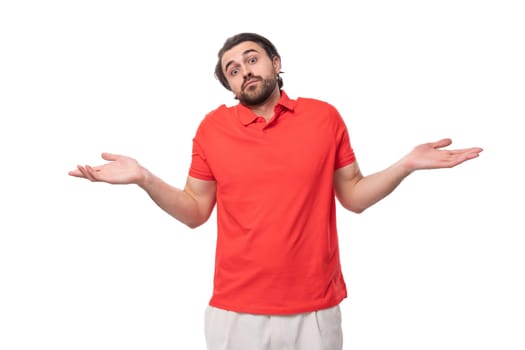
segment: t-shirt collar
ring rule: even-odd
[[[246,126],[252,123],[256,120],[258,116],[254,113],[247,107],[239,103],[237,106],[241,123]],[[275,107],[274,106],[274,111],[276,111],[280,108],[286,109],[293,112],[295,105],[296,101],[289,98],[285,91],[281,90],[281,97],[279,101]]]

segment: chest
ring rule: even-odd
[[[321,119],[314,119],[303,122],[292,117],[280,121],[265,128],[261,125],[254,124],[249,126],[239,125],[232,127],[215,128],[213,134],[208,137],[209,141],[206,146],[207,161],[219,186],[224,187],[236,186],[240,187],[268,183],[275,181],[292,184],[297,181],[309,180],[313,181],[324,172],[333,170],[337,141],[332,127]]]

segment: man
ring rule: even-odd
[[[135,159],[125,156],[105,153],[101,156],[108,163],[95,167],[79,165],[70,175],[87,179],[115,184],[135,184],[144,189],[158,206],[178,220],[192,228],[205,224],[217,203],[217,244],[213,295],[206,310],[205,329],[207,345],[209,350],[284,349],[333,350],[342,349],[341,318],[339,304],[348,295],[341,271],[335,213],[335,198],[348,210],[359,214],[392,192],[406,176],[419,169],[450,168],[478,156],[483,149],[476,147],[459,150],[444,150],[452,141],[447,139],[419,145],[393,165],[372,175],[363,176],[356,161],[344,121],[335,108],[326,102],[307,98],[290,99],[282,89],[281,58],[273,44],[262,36],[252,33],[242,33],[227,39],[219,53],[215,73],[222,85],[233,92],[239,103],[231,107],[221,106],[207,114],[200,124],[193,141],[192,161],[184,190],[172,187],[139,164]]]

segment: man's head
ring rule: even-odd
[[[280,89],[283,85],[282,79],[279,75],[281,72],[281,65],[280,56],[275,47],[269,40],[260,35],[253,33],[241,33],[227,39],[220,51],[218,53],[218,60],[215,70],[215,75],[224,87],[234,93],[237,99],[242,103],[248,105],[255,105],[263,102],[273,91],[276,88]]]

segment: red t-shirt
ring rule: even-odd
[[[199,127],[193,141],[193,154],[189,175],[199,179],[217,181],[217,240],[213,294],[209,305],[232,311],[259,314],[292,314],[313,311],[337,305],[348,295],[341,270],[336,223],[336,211],[333,178],[334,171],[355,161],[346,127],[339,113],[332,105],[319,100],[303,98],[292,100],[283,92],[271,121],[267,122],[242,104],[231,107],[223,105],[206,115]]]

